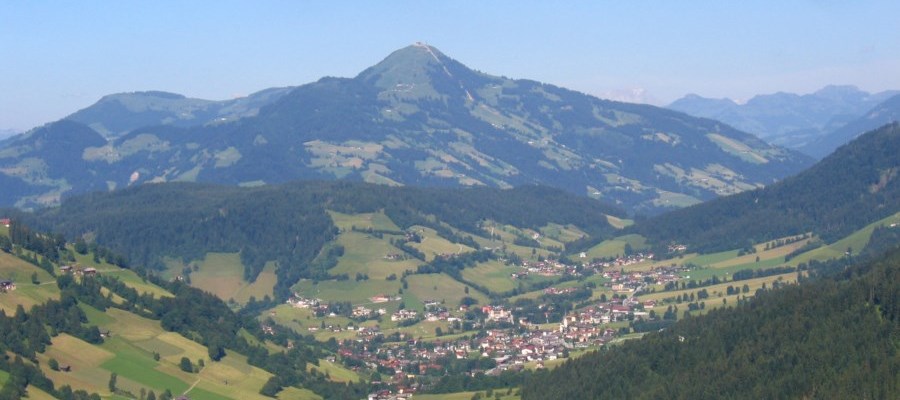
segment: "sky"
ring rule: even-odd
[[[237,1],[0,1],[0,129],[26,130],[56,120],[88,106],[107,94],[147,90],[162,90],[212,100],[230,99],[271,87],[302,85],[326,76],[352,77],[394,51],[421,40],[473,69],[495,75],[537,80],[605,98],[628,99],[664,105],[690,92],[709,97],[745,100],[755,95],[781,91],[806,94],[830,84],[850,84],[871,92],[900,88],[900,31],[896,25],[900,1],[586,1]]]

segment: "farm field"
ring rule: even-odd
[[[604,241],[585,251],[587,260],[598,258],[602,259],[625,255],[625,248],[626,244],[636,251],[646,247],[646,239],[640,235],[632,234],[620,236],[613,239]]]
[[[473,288],[469,288],[469,294],[465,293],[466,285],[457,281],[451,277],[445,274],[418,274],[408,276],[406,279],[408,283],[408,287],[404,292],[404,298],[407,308],[420,310],[424,308],[423,302],[427,300],[436,300],[440,301],[449,309],[455,309],[459,304],[462,298],[468,296],[478,300],[479,304],[489,304],[489,300],[487,296]]]
[[[128,269],[124,269],[101,260],[99,263],[94,262],[93,257],[90,253],[83,255],[75,252],[73,246],[67,246],[76,259],[75,264],[82,267],[93,267],[97,269],[98,273],[105,274],[110,274],[120,279],[125,285],[134,289],[141,293],[149,293],[156,297],[172,297],[171,293],[153,284],[146,282],[134,272]],[[57,275],[61,272],[57,269]]]
[[[265,295],[272,296],[272,291],[277,279],[275,275],[275,264],[271,262],[267,263],[255,282],[249,283],[244,280],[244,267],[238,253],[207,253],[204,259],[185,265],[180,260],[166,259],[167,270],[166,277],[170,279],[182,274],[183,269],[190,266],[197,266],[190,274],[191,286],[208,292],[226,301],[233,300],[242,304],[247,302],[251,296],[261,300]]]
[[[410,229],[418,233],[422,238],[420,243],[411,242],[408,244],[425,254],[426,261],[432,261],[437,255],[446,254],[459,254],[474,251],[473,248],[460,244],[453,243],[437,235],[437,232],[433,229],[419,226],[415,226]]]
[[[59,292],[55,278],[45,271],[10,254],[0,252],[0,279],[7,279],[13,281],[16,286],[16,290],[5,293],[0,293],[0,309],[8,315],[14,314],[18,305],[22,305],[25,310],[36,304],[41,304],[51,299],[59,299]],[[38,284],[32,283],[32,274],[37,274]]]
[[[607,215],[607,222],[615,228],[619,229],[623,229],[634,224],[634,221],[630,219],[619,218],[611,215]]]
[[[303,308],[296,308],[286,304],[281,304],[269,310],[264,318],[271,318],[277,323],[293,330],[298,333],[305,335],[313,334],[318,340],[326,340],[331,337],[330,332],[326,332],[318,329],[323,325],[328,326],[335,326],[346,327],[349,323],[357,324],[348,318],[341,316],[328,316],[317,318],[311,309]],[[309,328],[317,329],[314,333]],[[368,325],[368,322],[360,325]]]
[[[563,243],[565,243],[577,240],[587,235],[584,231],[573,225],[562,225],[554,223],[550,223],[540,229],[541,234]]]
[[[277,394],[277,399],[282,400],[321,400],[322,397],[307,389],[301,389],[293,387],[287,387]]]
[[[315,366],[311,364],[308,364],[308,370],[315,369],[322,373],[327,373],[332,381],[339,382],[359,382],[360,377],[357,373],[346,368],[340,365],[327,360],[319,360],[319,365]]]
[[[705,305],[703,312],[723,306],[732,306],[736,304],[739,298],[753,296],[757,290],[765,286],[770,289],[776,281],[788,284],[795,283],[797,279],[797,272],[783,274],[737,281],[730,281],[705,287],[663,292],[659,292],[641,295],[636,298],[642,301],[656,300],[658,305],[652,308],[658,315],[662,315],[669,305],[678,306],[679,310],[677,317],[681,319],[683,311],[687,310],[687,301],[677,305],[674,300],[680,295],[690,295],[704,289],[709,293],[709,298],[703,299],[696,298],[695,302],[703,301]],[[731,295],[727,295],[727,287],[731,286],[741,290],[745,284],[750,290],[746,293],[738,293]]]
[[[858,252],[867,245],[876,227],[883,226],[889,226],[892,224],[900,224],[900,213],[898,213],[871,224],[836,242],[810,251],[793,258],[787,265],[795,266],[813,260],[824,260],[832,258],[842,257],[848,249],[852,250],[854,254]]]
[[[466,281],[473,282],[485,287],[489,290],[496,293],[505,292],[516,288],[517,282],[511,278],[511,274],[522,269],[513,265],[506,265],[502,262],[497,260],[492,260],[487,262],[478,264],[473,268],[466,268],[462,270],[462,276]]]
[[[403,251],[390,244],[389,240],[393,236],[385,235],[381,239],[366,233],[346,231],[341,233],[336,242],[344,247],[344,253],[339,259],[337,265],[330,270],[333,275],[346,274],[352,278],[358,273],[365,274],[372,279],[384,279],[392,274],[399,277],[407,270],[415,271],[418,265],[422,262],[413,258],[394,260],[387,257],[392,254],[406,256]]]
[[[381,230],[398,231],[401,229],[382,212],[373,213],[347,214],[329,210],[328,213],[331,217],[334,224],[342,231],[351,231],[353,227],[360,229],[370,229]]]
[[[207,348],[175,333],[162,330],[159,323],[118,309],[112,309],[102,312],[85,305],[79,305],[85,310],[90,322],[110,331],[111,336],[99,345],[92,345],[69,335],[61,334],[55,337],[45,353],[38,355],[45,373],[59,385],[68,384],[76,389],[82,389],[106,396],[111,395],[107,386],[111,372],[118,373],[117,386],[122,390],[137,394],[141,388],[161,393],[167,389],[176,394],[186,393],[193,399],[209,400],[224,399],[263,399],[257,392],[272,374],[247,364],[244,356],[230,352],[219,362],[209,361]],[[196,366],[202,358],[205,365],[198,373],[188,373],[181,370],[178,365],[182,357],[188,357]],[[49,358],[54,358],[62,365],[71,365],[71,372],[53,371],[46,366]],[[154,360],[154,354],[159,354],[159,360]]]
[[[293,287],[294,292],[304,297],[313,298],[319,298],[328,301],[348,301],[355,305],[366,305],[371,303],[370,298],[379,295],[385,295],[392,296],[397,295],[401,287],[400,279],[390,281],[379,279],[371,279],[358,282],[352,279],[342,281],[330,280],[316,283],[311,280],[302,280]]]

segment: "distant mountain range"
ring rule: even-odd
[[[821,150],[813,143],[863,116],[881,103],[900,94],[897,90],[874,93],[869,93],[852,86],[829,86],[810,94],[802,95],[781,92],[773,94],[755,96],[745,103],[740,104],[730,99],[710,99],[693,94],[674,101],[668,108],[684,112],[691,115],[723,121],[739,129],[756,135],[772,144],[805,151],[820,158],[831,152]],[[857,135],[887,122],[882,120],[879,124],[870,126],[853,134]],[[847,143],[848,139],[838,144]]]
[[[245,98],[221,102],[192,99],[170,93],[148,92],[112,95],[60,121],[51,123],[10,139],[0,146],[0,205],[35,207],[58,204],[63,196],[95,190],[108,190],[150,182],[196,181],[243,185],[256,185],[302,179],[347,179],[394,185],[454,186],[484,185],[504,188],[536,182],[603,199],[634,212],[650,214],[765,185],[811,166],[812,158],[771,145],[722,123],[652,106],[607,101],[566,89],[529,80],[513,80],[477,72],[422,43],[400,49],[354,78],[327,78],[295,88],[269,89]]]
[[[900,121],[900,95],[896,95],[879,104],[864,115],[831,132],[820,137],[799,148],[798,150],[818,158],[824,157],[829,154],[842,145],[849,142],[863,133],[877,128],[885,124],[893,122]]]

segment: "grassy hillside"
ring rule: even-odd
[[[20,304],[26,310],[37,304],[42,304],[48,300],[53,299],[58,300],[60,292],[53,277],[45,271],[10,254],[0,252],[0,279],[12,280],[16,286],[15,290],[0,294],[0,309],[8,315],[13,315]],[[31,278],[35,274],[38,282],[34,283]]]
[[[109,394],[108,387],[109,375],[114,372],[118,374],[118,388],[133,393],[139,393],[141,388],[161,393],[167,390],[199,399],[262,399],[258,392],[271,374],[246,364],[246,358],[238,356],[225,358],[220,362],[212,362],[208,357],[208,349],[175,333],[163,331],[158,321],[149,320],[121,310],[110,309],[105,312],[94,310],[88,313],[89,322],[109,330],[112,336],[101,345],[94,345],[64,334],[53,339],[53,344],[48,351],[39,357],[44,365],[51,358],[72,368],[67,372],[54,371],[45,366],[44,372],[58,384],[67,384],[76,389]],[[202,359],[206,365],[197,373],[187,373],[178,368],[181,357],[188,357],[195,365]],[[160,360],[154,360],[154,354],[159,354]]]
[[[157,396],[185,394],[194,399],[264,399],[263,392],[290,399],[308,399],[334,398],[356,398],[362,389],[358,386],[359,378],[348,382],[350,372],[337,365],[325,362],[323,348],[283,327],[278,338],[266,336],[254,319],[237,316],[220,300],[175,282],[169,282],[154,276],[143,278],[144,270],[126,270],[86,254],[78,254],[71,245],[39,251],[56,254],[74,268],[65,272],[59,264],[47,263],[43,253],[35,253],[15,243],[12,254],[0,250],[0,276],[16,283],[16,288],[0,292],[0,306],[5,315],[0,320],[0,349],[25,359],[25,364],[0,363],[0,388],[24,391],[20,380],[5,378],[28,376],[30,398],[58,398],[87,399],[92,392],[108,399],[140,398],[151,391]],[[271,372],[279,363],[269,357],[285,351],[304,368],[284,370],[279,377],[304,381],[304,389],[297,383],[283,385],[287,390],[263,390],[276,376]],[[285,349],[286,340],[304,349]],[[322,371],[335,374],[337,379],[328,381]],[[225,254],[222,259],[210,258],[207,262],[221,262],[229,258]],[[87,273],[89,267],[97,271],[92,276]],[[307,369],[307,363],[319,364]],[[115,375],[115,387],[110,386]]]

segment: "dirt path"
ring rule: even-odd
[[[196,385],[200,383],[201,378],[197,377],[199,378],[181,395],[187,395],[192,389],[196,387]]]

